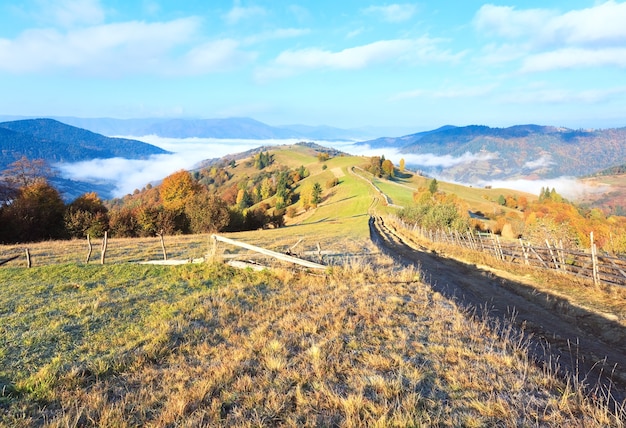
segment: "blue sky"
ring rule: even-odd
[[[530,123],[578,128],[626,126],[626,2],[610,1],[422,1],[417,2],[341,1],[215,1],[35,0],[0,4],[0,115],[104,117],[127,118],[154,117],[251,117],[272,125],[292,124],[327,125],[342,127],[382,126],[430,129],[446,124],[505,126]]]

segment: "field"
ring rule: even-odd
[[[373,209],[374,189],[350,170],[359,159],[339,157],[329,160],[325,170],[311,154],[302,153],[295,163],[307,165],[312,175],[305,180],[324,182],[337,175],[341,184],[325,191],[324,200],[317,209],[299,213],[285,228],[238,233],[227,236],[279,251],[295,246],[298,252],[314,251],[317,247],[339,255],[332,258],[333,266],[320,273],[302,271],[283,265],[259,272],[229,268],[218,258],[201,263],[178,266],[141,265],[134,262],[161,258],[160,242],[155,238],[110,240],[105,265],[99,264],[99,248],[95,248],[91,261],[86,263],[86,241],[48,242],[28,245],[34,268],[26,269],[22,258],[0,268],[0,426],[82,426],[410,426],[624,426],[624,409],[583,393],[583,386],[557,377],[552,366],[538,367],[528,355],[528,344],[507,322],[494,324],[460,308],[431,288],[418,268],[400,268],[369,241],[368,210]],[[165,237],[169,258],[190,259],[205,256],[212,247],[208,235]],[[407,179],[402,185],[386,182],[375,183],[394,199],[407,201],[417,183]],[[23,246],[0,246],[0,258],[23,252]],[[484,204],[484,188],[466,191]],[[220,244],[219,253],[222,258],[237,250]]]

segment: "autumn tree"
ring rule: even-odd
[[[139,236],[139,231],[140,227],[133,209],[129,207],[123,207],[111,211],[110,215],[109,224],[112,236],[117,237],[135,237]]]
[[[64,219],[65,205],[58,191],[42,178],[32,183],[21,187],[17,196],[9,205],[2,207],[2,228],[0,240],[4,242],[31,242],[49,239],[57,239],[65,237]]]
[[[64,217],[65,226],[66,230],[71,237],[82,238],[88,234],[95,237],[101,237],[109,227],[108,210],[94,191],[80,196],[68,205]]]
[[[381,168],[382,172],[386,177],[390,178],[394,177],[394,166],[391,160],[387,159],[385,159],[381,164]]]
[[[52,170],[44,159],[37,159],[33,160],[29,159],[25,156],[24,156],[9,165],[1,174],[0,179],[9,185],[17,189],[22,187],[31,185],[40,180],[47,180],[52,174]]]
[[[160,194],[163,205],[165,208],[173,211],[181,211],[187,202],[198,190],[198,184],[193,180],[192,175],[187,171],[181,170],[170,175],[164,179],[160,187]]]
[[[399,168],[400,172],[404,172],[405,170],[405,159],[403,158],[401,158],[399,162]]]
[[[227,205],[223,200],[214,193],[204,191],[198,193],[191,198],[185,207],[185,211],[190,223],[190,229],[192,233],[214,233],[223,230],[228,224],[230,218]]]

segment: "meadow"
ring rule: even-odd
[[[281,268],[259,272],[232,269],[220,263],[156,266],[119,263],[104,265],[57,264],[36,268],[7,268],[0,270],[1,293],[1,423],[7,426],[365,426],[609,426],[622,424],[606,405],[585,397],[580,389],[558,378],[550,369],[534,366],[525,352],[526,343],[506,325],[492,327],[487,321],[473,318],[424,284],[417,269],[396,269],[391,261],[377,254],[369,260],[334,268],[322,275]]]
[[[231,237],[282,252],[298,243],[298,253],[321,248],[339,254],[325,272],[310,272],[276,264],[260,272],[233,269],[222,262],[236,250],[220,245],[217,256],[202,263],[173,266],[143,265],[136,262],[162,258],[158,238],[110,239],[105,264],[101,265],[96,243],[91,261],[86,263],[86,241],[46,242],[28,245],[34,267],[26,269],[21,258],[0,268],[0,425],[22,427],[249,426],[539,426],[622,427],[626,419],[624,407],[608,403],[601,395],[587,396],[583,385],[558,377],[554,365],[537,366],[528,355],[528,342],[508,323],[494,323],[478,317],[432,290],[418,268],[401,268],[377,249],[369,239],[368,215],[375,193],[370,185],[349,171],[355,160],[341,157],[330,160],[326,169],[305,156],[297,162],[310,162],[311,181],[339,176],[339,185],[326,190],[319,208],[298,214],[285,228],[227,234]],[[170,236],[164,239],[169,257],[187,260],[205,256],[212,247],[208,235]],[[0,258],[22,252],[25,246],[0,246]],[[394,190],[393,198],[406,198],[399,189],[411,193],[409,181]]]

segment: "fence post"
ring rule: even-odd
[[[87,234],[88,251],[88,255],[87,255],[85,263],[89,263],[90,258],[92,253],[92,245],[90,240],[90,236],[91,235]]]
[[[32,265],[31,260],[30,253],[28,248],[26,248],[25,251],[27,262],[27,268],[31,268]]]
[[[160,238],[160,242],[162,250],[163,258],[165,260],[167,260],[167,254],[164,242],[163,232],[162,231],[156,234]]]
[[[101,264],[104,265],[108,241],[108,232],[106,231],[105,230],[104,235],[101,250]]]
[[[523,242],[522,238],[519,238],[519,240],[523,255],[525,263],[525,265],[529,265],[529,263],[528,254]]]
[[[594,240],[594,235],[592,230],[590,233],[591,257],[592,261],[592,273],[594,284],[595,285],[597,286],[599,282],[599,274],[598,270],[597,249]]]

